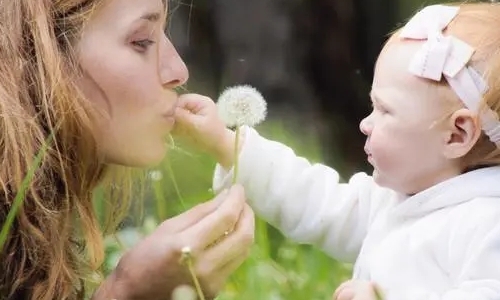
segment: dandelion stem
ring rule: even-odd
[[[234,184],[237,182],[238,168],[238,153],[239,155],[238,145],[240,137],[240,127],[238,126],[235,131],[234,151],[234,168],[233,179],[232,183]]]
[[[181,263],[186,265],[194,283],[196,291],[200,300],[205,300],[205,298],[199,282],[194,270],[192,258],[192,253],[190,247],[184,247],[182,250]]]
[[[193,281],[195,285],[196,291],[200,299],[201,300],[205,300],[205,298],[199,282],[197,277],[194,272],[193,264],[191,258],[188,258],[187,261],[187,265],[190,273],[192,277]]]
[[[374,292],[377,300],[384,300],[384,299],[379,289],[375,286],[374,288]]]

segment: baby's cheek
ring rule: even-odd
[[[374,130],[371,135],[370,138],[370,147],[372,152],[378,151],[382,151],[387,147],[389,142],[390,142],[390,139],[386,137],[386,135],[381,131]]]
[[[377,162],[377,163],[386,165],[392,161],[397,161],[400,154],[400,152],[395,141],[395,137],[393,137],[382,135],[373,136],[373,138],[371,141],[371,153],[373,157]]]

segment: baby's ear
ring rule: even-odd
[[[454,159],[464,157],[474,146],[481,135],[481,127],[479,123],[477,115],[468,109],[463,108],[454,112],[448,120],[446,138],[446,143],[444,153],[447,158]]]

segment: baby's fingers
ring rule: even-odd
[[[216,111],[216,106],[212,99],[208,97],[202,95],[196,94],[184,94],[179,97],[179,103],[178,107],[197,115],[208,115],[211,113]]]

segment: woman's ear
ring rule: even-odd
[[[480,137],[481,135],[481,127],[477,115],[468,109],[463,108],[456,111],[450,116],[446,129],[446,136],[444,154],[447,158],[452,159],[463,157],[472,149]]]

